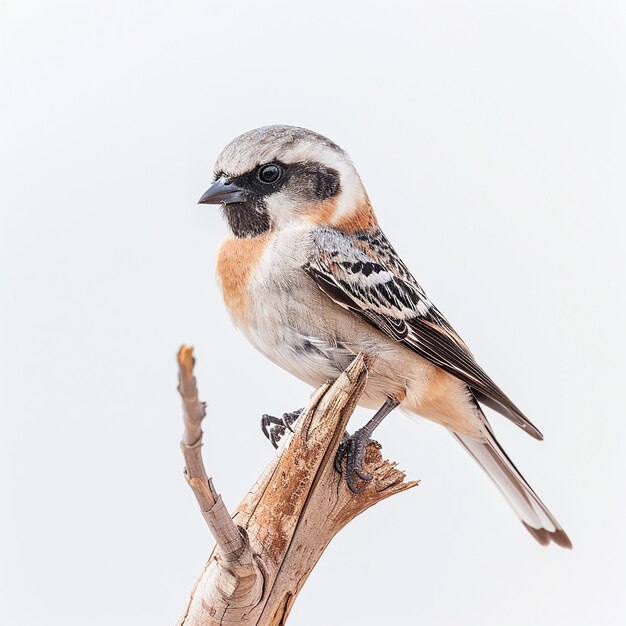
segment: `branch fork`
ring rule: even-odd
[[[359,494],[352,493],[334,467],[334,458],[349,419],[365,386],[367,378],[367,363],[364,355],[358,355],[344,373],[333,383],[327,383],[317,390],[298,421],[293,438],[270,463],[231,517],[206,472],[201,455],[202,435],[201,425],[206,413],[205,405],[199,400],[193,369],[194,364],[192,348],[184,345],[178,352],[179,391],[183,401],[184,434],[181,446],[185,462],[185,475],[215,541],[216,545],[191,593],[177,626],[215,626],[236,623],[242,626],[276,626],[284,624],[298,593],[332,537],[346,524],[360,513],[383,499],[417,485],[416,481],[404,482],[405,476],[392,462],[382,459],[380,444],[371,441],[366,450],[363,468],[373,477]]]

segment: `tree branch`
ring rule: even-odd
[[[334,468],[334,457],[348,421],[365,386],[367,375],[366,358],[361,354],[333,384],[326,383],[315,393],[299,420],[294,438],[269,465],[241,503],[231,519],[204,468],[200,451],[202,440],[201,423],[205,416],[205,406],[199,401],[193,370],[192,348],[183,346],[178,353],[180,391],[183,401],[185,431],[181,445],[185,461],[185,475],[217,544],[195,586],[179,621],[179,626],[213,626],[235,623],[240,625],[275,626],[284,624],[298,593],[332,537],[349,521],[377,502],[416,485],[416,481],[404,482],[405,475],[393,463],[382,458],[380,445],[372,441],[367,448],[363,468],[374,477],[359,494],[352,493]]]

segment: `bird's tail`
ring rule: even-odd
[[[554,517],[525,480],[497,441],[491,431],[485,440],[481,441],[473,439],[467,436],[454,433],[454,435],[482,467],[503,494],[526,528],[537,541],[543,545],[548,545],[551,541],[565,548],[571,548],[572,544],[568,536]]]

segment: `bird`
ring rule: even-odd
[[[217,157],[211,186],[198,203],[219,205],[230,230],[217,253],[217,277],[229,316],[253,346],[271,361],[314,388],[337,378],[360,352],[371,357],[366,386],[358,404],[376,411],[373,417],[351,436],[346,434],[338,449],[334,467],[344,472],[348,487],[357,494],[371,477],[362,467],[365,449],[375,429],[396,406],[413,419],[424,418],[445,427],[488,474],[531,535],[542,545],[573,546],[567,534],[523,477],[497,440],[482,406],[495,410],[539,441],[543,435],[479,366],[466,344],[426,294],[381,230],[365,187],[348,153],[323,135],[301,127],[274,125],[250,130],[232,140]],[[264,415],[262,425],[267,436],[268,426],[280,429],[271,436],[273,444],[295,421],[302,409],[275,418]]]

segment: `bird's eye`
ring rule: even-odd
[[[267,184],[271,184],[275,183],[279,180],[282,175],[282,168],[276,164],[272,163],[271,164],[267,164],[260,167],[257,174],[258,178],[262,183]]]

